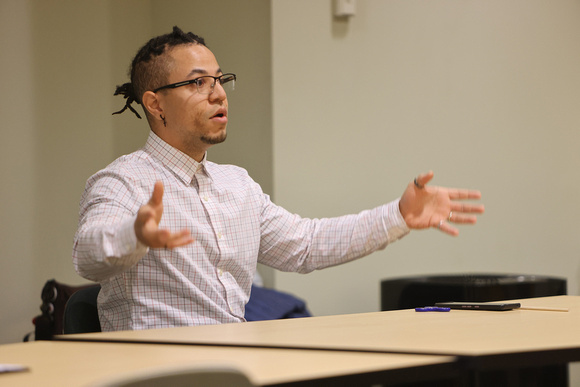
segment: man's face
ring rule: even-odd
[[[211,145],[223,142],[226,138],[226,133],[228,106],[226,93],[220,84],[216,82],[212,94],[200,94],[195,84],[158,91],[160,104],[163,109],[166,126],[163,131],[163,138],[173,146],[194,158],[199,159]],[[194,79],[204,75],[219,76],[222,72],[215,57],[207,47],[200,45],[184,45],[174,48],[169,54],[173,59],[169,71],[168,84]]]

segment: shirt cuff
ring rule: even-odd
[[[107,235],[105,244],[106,262],[112,266],[131,266],[140,260],[148,251],[148,247],[143,244],[137,239],[134,228],[136,217],[132,217],[119,225],[112,234]]]
[[[383,208],[385,208],[384,217],[383,215],[385,229],[387,233],[388,241],[390,243],[399,239],[407,235],[410,231],[400,212],[399,205],[400,199],[398,199],[388,204]]]

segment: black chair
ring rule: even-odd
[[[567,280],[564,278],[535,275],[509,274],[470,273],[466,274],[431,275],[384,279],[381,283],[381,311],[420,307],[433,305],[437,302],[450,301],[464,301],[481,302],[561,295],[567,295]]]
[[[100,285],[94,284],[75,286],[60,283],[53,279],[46,282],[41,293],[42,303],[40,307],[42,314],[35,316],[33,322],[36,330],[25,335],[23,341],[36,340],[52,340],[55,335],[74,333],[88,333],[101,331],[97,308],[97,299],[100,289]],[[250,301],[246,307],[246,319],[250,321],[305,317],[310,315],[305,302],[291,295],[273,290],[253,286]]]
[[[22,340],[26,342],[32,340],[53,340],[54,336],[64,334],[63,324],[66,305],[70,297],[76,292],[83,289],[99,285],[92,284],[76,286],[64,284],[52,279],[45,282],[41,292],[41,298],[42,302],[40,306],[41,313],[33,318],[34,331],[26,334]]]
[[[95,285],[78,290],[73,293],[67,301],[64,313],[63,322],[64,334],[100,332],[101,330],[98,314],[97,305],[97,299],[100,289],[100,285]]]

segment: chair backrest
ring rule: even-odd
[[[65,334],[81,333],[100,332],[101,330],[98,314],[97,305],[97,299],[100,289],[100,285],[96,285],[81,289],[72,294],[66,303],[63,320],[63,326]]]
[[[34,331],[29,333],[24,336],[23,341],[36,340],[52,340],[55,335],[59,335],[64,333],[63,325],[64,315],[66,304],[71,296],[79,290],[89,287],[95,286],[95,284],[82,285],[78,286],[64,284],[53,279],[46,281],[41,292],[41,298],[42,302],[40,306],[41,314],[33,317]]]
[[[433,305],[444,300],[451,301],[466,301],[481,302],[561,295],[567,294],[567,278],[551,277],[536,275],[513,274],[468,273],[464,274],[432,275],[405,277],[386,279],[381,282],[381,310],[407,309],[429,305]]]
[[[256,386],[239,370],[227,366],[215,365],[213,366],[183,367],[171,368],[149,369],[129,373],[96,383],[91,387],[164,387],[168,386],[175,387],[221,387],[225,386],[248,387],[252,387]]]

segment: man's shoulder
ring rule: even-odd
[[[136,151],[129,154],[123,155],[117,158],[104,168],[100,171],[106,171],[111,172],[115,171],[121,173],[124,171],[132,171],[132,170],[145,168],[145,169],[153,167],[156,163],[155,159],[151,157],[148,153],[141,149]]]
[[[154,176],[158,175],[158,171],[159,166],[155,159],[142,150],[139,150],[132,153],[118,157],[108,165],[95,173],[89,178],[88,183],[94,182],[103,178],[110,177],[123,180],[139,180],[150,175]]]
[[[205,167],[211,172],[233,173],[242,174],[248,175],[248,172],[242,167],[230,164],[220,164],[207,160],[205,162]]]
[[[205,166],[208,172],[212,177],[216,178],[235,179],[248,180],[253,181],[250,176],[247,170],[242,167],[234,165],[228,164],[218,164],[210,161],[206,161]]]
[[[218,164],[206,161],[205,165],[208,172],[214,183],[218,187],[226,189],[230,189],[236,191],[244,191],[249,189],[255,192],[261,192],[261,188],[258,183],[255,182],[249,174],[247,170],[239,166],[227,164]]]

